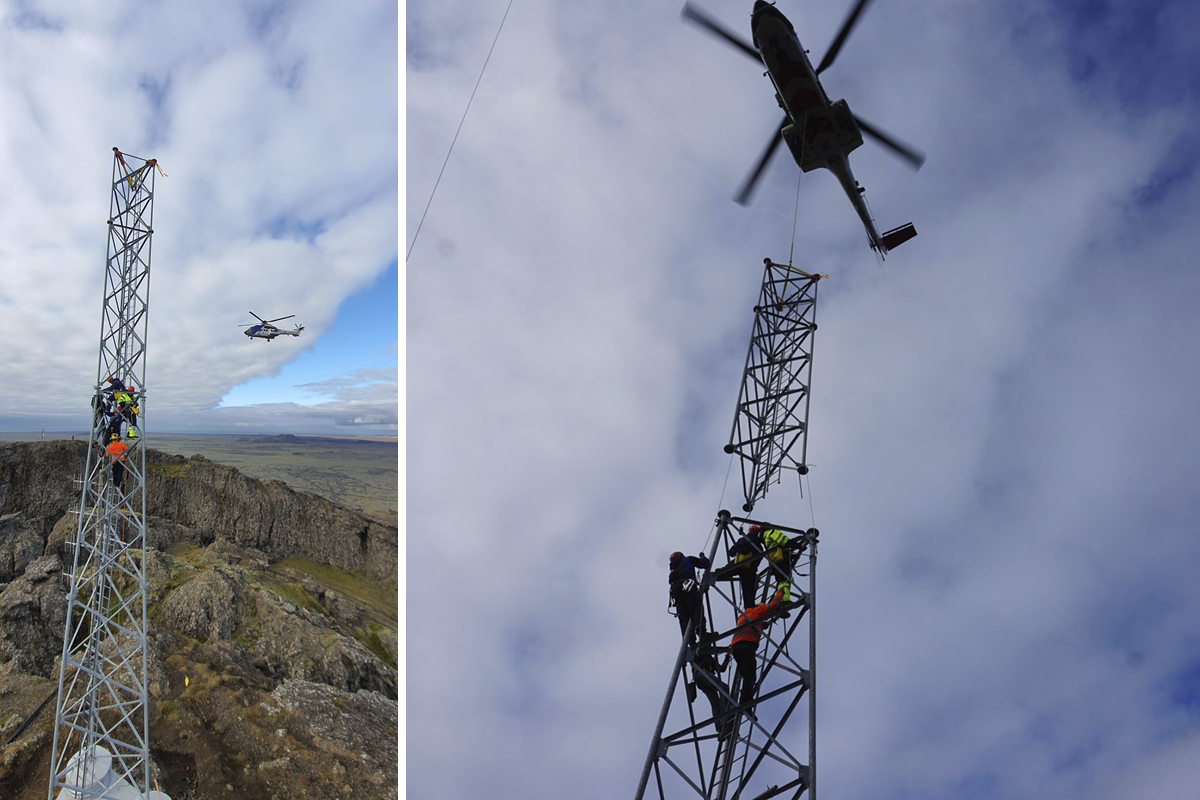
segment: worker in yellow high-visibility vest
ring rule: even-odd
[[[790,582],[793,568],[797,555],[790,538],[780,530],[773,528],[762,530],[762,539],[767,558],[772,566],[768,571],[768,577],[774,577],[778,589],[782,591],[782,602],[787,603],[791,601]]]

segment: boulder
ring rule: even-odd
[[[350,692],[366,689],[380,692],[394,699],[397,695],[397,673],[356,640],[329,628],[328,621],[323,615],[311,613],[267,590],[254,590],[252,594],[258,637],[246,650],[252,659],[263,658],[273,673],[288,679],[319,682]]]
[[[23,574],[27,566],[43,554],[43,541],[39,531],[23,512],[0,515],[0,583],[7,583]]]
[[[46,556],[32,562],[26,569],[24,575],[10,583],[0,595],[0,663],[13,662],[12,668],[28,674],[57,679],[54,667],[55,659],[61,654],[66,616],[66,600],[60,575],[62,567],[58,556]]]
[[[381,694],[369,691],[347,692],[322,684],[290,679],[271,693],[271,698],[290,714],[293,736],[298,732],[311,739],[316,746],[334,755],[359,760],[367,773],[365,777],[371,787],[365,796],[361,787],[355,795],[394,799],[396,783],[395,766],[398,760],[398,747],[395,733],[398,723],[398,709],[395,701]]]
[[[238,624],[239,618],[239,598],[242,580],[235,570],[208,569],[184,583],[166,596],[159,606],[162,622],[174,632],[201,640],[228,640]]]

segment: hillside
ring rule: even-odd
[[[175,800],[240,797],[395,797],[397,758],[396,528],[276,481],[259,481],[198,456],[188,459],[147,450],[147,513],[150,634],[151,754],[161,787]],[[66,606],[62,564],[76,523],[69,507],[77,500],[74,478],[82,472],[86,442],[48,441],[0,445],[0,746],[56,687]],[[0,748],[0,798],[45,798],[54,715],[52,702],[13,742]]]

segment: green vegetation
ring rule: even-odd
[[[261,622],[252,610],[247,612],[242,622],[233,633],[231,639],[245,651],[250,652],[261,637]],[[247,607],[253,610],[253,605]]]
[[[192,466],[189,462],[181,464],[150,465],[146,468],[151,473],[171,479],[181,478],[189,472]]]
[[[205,549],[180,540],[172,545],[165,551],[176,559],[185,562],[192,567],[208,569],[209,563]]]
[[[272,571],[295,570],[310,576],[319,582],[346,595],[367,608],[371,615],[384,625],[395,630],[397,625],[397,606],[398,586],[396,582],[373,579],[359,572],[348,571],[303,557],[293,557],[279,561],[271,567]]]
[[[393,668],[397,668],[396,661],[384,646],[379,634],[389,629],[374,622],[368,621],[364,628],[357,628],[351,631],[354,638],[364,645],[379,659]]]
[[[167,549],[167,553],[173,557],[169,576],[163,587],[163,594],[164,598],[176,589],[210,567],[205,554],[202,549],[184,542],[177,542]],[[152,611],[152,618],[156,623],[160,621],[153,616],[157,606]]]
[[[299,583],[266,581],[263,588],[289,601],[297,606],[313,613],[323,613],[321,606]]]

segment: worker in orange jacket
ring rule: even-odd
[[[123,481],[125,470],[124,462],[128,448],[121,440],[119,435],[114,434],[105,449],[112,461],[112,482],[119,490],[123,491]]]
[[[778,610],[783,602],[784,588],[777,589],[770,601],[753,606],[740,613],[737,619],[737,628],[743,628],[734,635],[730,647],[730,651],[737,667],[737,674],[741,680],[739,705],[745,705],[753,699],[756,680],[756,653],[762,630],[762,624],[759,620]]]

